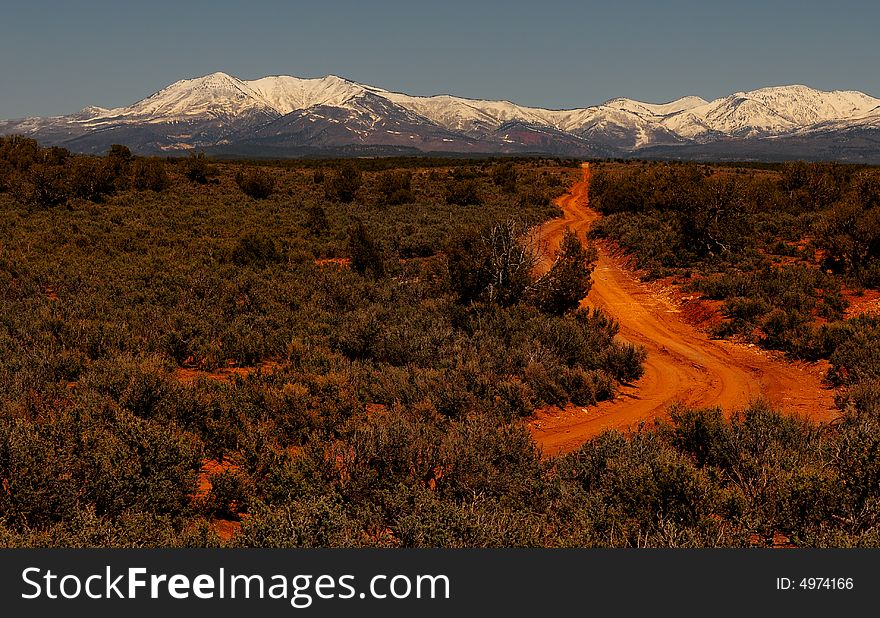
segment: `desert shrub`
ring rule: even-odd
[[[18,135],[0,136],[0,160],[7,161],[14,170],[25,171],[32,165],[44,162],[48,163],[45,152],[34,139]],[[55,165],[62,161],[69,153],[63,148],[54,153]],[[66,156],[57,156],[63,154]]]
[[[519,207],[549,206],[551,204],[552,198],[544,192],[536,190],[527,190],[519,193],[517,203]]]
[[[739,178],[711,177],[704,168],[694,164],[641,166],[612,173],[599,168],[593,172],[590,190],[590,204],[610,217],[596,228],[595,235],[615,238],[636,254],[641,265],[662,274],[661,268],[687,267],[696,262],[738,259],[753,242],[751,235],[753,215],[746,196],[747,188]]]
[[[779,186],[788,196],[790,200],[799,205],[801,209],[815,208],[824,209],[831,205],[843,195],[852,178],[852,168],[847,166],[834,163],[821,164],[798,161],[783,164],[780,174]]]
[[[187,158],[183,160],[183,165],[184,175],[191,181],[200,184],[204,184],[208,183],[210,177],[214,174],[214,170],[202,152],[190,154]]]
[[[441,491],[460,500],[473,496],[472,487],[481,487],[486,496],[508,499],[523,505],[534,504],[534,491],[540,484],[540,458],[538,449],[524,426],[518,422],[496,424],[475,414],[452,424],[447,432],[441,438],[439,453],[441,461],[449,462],[443,467],[446,471],[441,480]]]
[[[130,150],[127,146],[119,144],[112,144],[107,154],[108,158],[112,160],[116,160],[123,164],[132,161],[132,154]]]
[[[880,175],[874,170],[862,170],[854,175],[852,182],[852,188],[856,199],[866,211],[880,206]]]
[[[533,271],[537,261],[537,249],[534,242],[522,240],[523,230],[514,220],[477,231],[471,230],[451,242],[446,251],[448,275],[450,284],[462,303],[484,301],[507,305],[514,304],[524,297],[534,282]]]
[[[305,225],[311,234],[316,236],[320,236],[328,234],[330,230],[330,226],[325,209],[321,206],[316,204],[311,206],[306,209],[306,218]]]
[[[299,547],[357,547],[365,542],[355,520],[348,516],[340,502],[333,496],[322,496],[313,498],[307,498],[279,507],[260,506],[243,522],[241,534],[236,537],[236,543],[246,547],[278,548]]]
[[[86,459],[85,496],[95,504],[97,513],[116,515],[130,509],[163,514],[181,514],[187,509],[196,488],[197,473],[201,463],[202,450],[200,442],[192,436],[184,434],[173,426],[149,423],[121,411],[109,422],[86,437]]]
[[[132,165],[132,184],[135,189],[140,190],[148,190],[156,192],[163,192],[171,186],[171,182],[164,165],[160,160],[149,158],[137,158]]]
[[[254,232],[250,232],[239,238],[235,246],[232,250],[231,257],[232,262],[240,266],[248,265],[262,267],[283,261],[284,257],[282,252],[272,238],[261,235]]]
[[[644,363],[647,357],[647,353],[645,349],[632,344],[620,342],[614,342],[605,352],[601,364],[614,378],[623,383],[631,383],[643,376],[644,370]]]
[[[412,178],[412,173],[409,171],[393,171],[389,170],[380,174],[377,183],[378,190],[386,204],[397,205],[411,203],[416,199],[411,189]]]
[[[496,499],[481,497],[459,503],[443,500],[429,490],[409,487],[409,492],[398,491],[394,496],[397,515],[391,527],[400,546],[415,547],[471,548],[476,547],[533,547],[542,545],[544,522],[541,516],[524,510],[515,510],[508,508]]]
[[[609,432],[586,444],[578,451],[566,457],[561,464],[561,474],[588,495],[598,496],[616,524],[617,532],[622,538],[617,542],[634,546],[641,545],[637,535],[649,536],[658,535],[669,524],[689,528],[704,526],[717,507],[717,495],[712,489],[709,479],[687,458],[665,444],[658,435],[650,432],[641,432],[627,439],[617,432]]]
[[[605,216],[594,224],[590,231],[590,236],[594,238],[606,238],[613,239],[633,252],[638,260],[639,266],[645,269],[650,277],[664,276],[672,268],[688,268],[697,260],[690,248],[682,245],[680,225],[675,219],[666,218],[654,213],[614,213]]]
[[[733,454],[732,432],[720,408],[698,410],[678,405],[670,408],[671,442],[677,449],[694,457],[696,463],[699,467],[710,465],[725,467],[732,463],[730,458]]]
[[[533,394],[530,388],[519,379],[511,379],[499,382],[496,386],[496,409],[505,417],[527,417],[533,414],[536,407],[532,398]]]
[[[107,156],[107,164],[112,170],[112,174],[114,178],[114,185],[117,190],[123,190],[127,188],[133,159],[132,153],[128,147],[120,144],[113,144],[108,151]]]
[[[818,317],[834,320],[842,317],[846,302],[841,295],[839,282],[816,268],[802,265],[776,267],[768,266],[746,273],[729,273],[696,281],[692,286],[705,293],[708,298],[725,300],[722,310],[727,320],[715,332],[720,335],[738,334],[759,341],[766,347],[785,351],[799,358],[816,359],[823,353],[814,322]]]
[[[63,166],[56,165],[36,164],[30,166],[24,176],[23,181],[15,190],[19,199],[24,202],[46,207],[51,207],[66,203],[72,196],[68,173]]]
[[[616,391],[616,386],[612,377],[603,371],[588,371],[578,368],[564,368],[560,373],[557,383],[565,393],[568,401],[577,405],[592,405],[600,401],[611,399]]]
[[[58,441],[64,437],[51,426],[40,427],[22,420],[1,419],[0,424],[0,475],[4,480],[3,490],[0,494],[0,518],[10,525],[17,528],[41,526],[64,518],[79,504],[79,492],[77,479],[72,475],[74,460]]]
[[[468,178],[469,179],[455,180],[451,181],[446,192],[446,202],[453,205],[464,206],[472,205],[479,206],[484,202],[480,190],[480,184],[476,179]]]
[[[591,286],[591,274],[596,257],[595,250],[584,248],[574,232],[566,229],[553,263],[547,273],[535,282],[532,293],[536,305],[548,313],[559,315],[574,310],[587,295]]]
[[[858,281],[868,284],[874,284],[874,278],[871,273],[880,260],[880,208],[876,207],[865,208],[864,204],[854,199],[838,202],[822,214],[813,226],[816,244],[826,252],[823,261],[824,266],[836,272],[850,274]],[[870,203],[872,199],[871,194],[861,197]]]
[[[347,247],[352,267],[355,271],[361,274],[369,274],[375,278],[382,278],[385,274],[385,266],[381,247],[371,236],[362,222],[359,221],[349,229]]]
[[[160,356],[151,356],[139,358],[126,355],[118,355],[92,363],[81,378],[84,384],[109,397],[120,406],[140,418],[160,418],[169,419],[177,417],[180,411],[173,405],[178,396],[178,385],[171,379],[169,364]]]
[[[70,189],[72,193],[78,197],[95,202],[100,202],[115,192],[117,180],[121,171],[114,164],[114,160],[95,157],[76,157],[71,160],[68,171]]]
[[[510,162],[497,165],[493,167],[490,174],[493,183],[507,193],[516,193],[517,189],[517,175],[516,168]]]
[[[117,517],[99,516],[92,507],[86,506],[70,511],[68,518],[47,528],[29,528],[12,534],[0,524],[0,536],[4,547],[122,548],[165,547],[218,547],[221,541],[205,521],[196,521],[190,528],[182,530],[175,526],[175,519],[168,516],[127,511]]]
[[[836,346],[830,356],[831,368],[829,375],[833,382],[837,384],[850,386],[862,382],[871,382],[880,378],[880,326],[876,319],[866,319],[852,321],[849,325],[847,336]]]
[[[11,191],[17,178],[18,174],[11,164],[7,160],[0,159],[0,193],[3,193]]]
[[[837,519],[844,531],[857,538],[864,536],[870,538],[870,534],[880,523],[880,465],[876,456],[880,448],[880,422],[872,403],[860,408],[856,408],[845,415],[838,443],[839,450],[835,451],[832,460],[837,483],[829,490],[834,491],[840,506],[829,515]],[[860,399],[864,398],[871,388],[871,396],[876,397],[878,393],[877,382],[873,382],[871,386],[864,387],[855,395]]]
[[[360,169],[352,163],[346,161],[329,176],[325,177],[324,182],[325,194],[327,198],[346,203],[352,202],[361,186],[362,182],[362,173]]]
[[[243,473],[229,469],[210,475],[211,489],[206,501],[206,509],[211,515],[225,519],[237,519],[240,513],[248,511],[252,500],[253,492],[250,481]]]
[[[244,173],[238,172],[235,177],[236,185],[247,195],[255,199],[266,199],[273,193],[275,185],[275,178],[268,171],[257,168],[253,168]]]

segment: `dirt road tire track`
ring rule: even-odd
[[[820,421],[831,420],[836,414],[832,392],[824,386],[822,379],[825,369],[823,364],[792,364],[773,354],[741,344],[712,339],[680,318],[678,308],[665,298],[654,293],[601,245],[592,287],[581,306],[601,308],[620,323],[620,338],[646,347],[648,353],[644,375],[635,384],[624,386],[615,400],[585,408],[574,406],[538,410],[529,427],[547,457],[574,450],[590,438],[608,429],[633,429],[640,423],[666,414],[670,406],[678,402],[700,407],[720,407],[729,412],[743,408],[753,401],[763,398],[782,411]],[[590,167],[584,163],[582,178],[557,203],[563,211],[564,217],[549,221],[541,227],[542,242],[549,256],[555,251],[567,226],[576,231],[581,238],[600,214],[589,208]]]

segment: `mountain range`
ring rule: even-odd
[[[824,92],[798,85],[764,88],[708,101],[691,95],[668,103],[656,104],[621,98],[579,109],[557,110],[521,106],[508,101],[477,100],[448,95],[413,96],[355,82],[332,75],[321,78],[273,76],[247,81],[220,72],[196,78],[181,80],[125,108],[88,107],[68,116],[38,117],[0,121],[0,134],[25,134],[47,145],[61,145],[75,152],[96,153],[106,151],[111,144],[121,143],[142,154],[173,154],[195,149],[213,154],[280,157],[320,155],[419,154],[424,153],[545,154],[558,156],[762,160],[798,158],[880,163],[880,99],[855,91]]]

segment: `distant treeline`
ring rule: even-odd
[[[725,168],[695,164],[647,164],[628,166],[597,166],[592,177],[591,204],[606,215],[595,229],[594,236],[612,239],[632,253],[650,277],[672,276],[710,299],[723,301],[724,322],[716,329],[720,336],[738,335],[804,359],[830,358],[834,367],[829,378],[838,383],[851,381],[850,375],[880,375],[880,368],[856,350],[853,341],[880,345],[880,322],[874,317],[843,318],[848,304],[842,288],[858,290],[880,287],[880,169],[834,164],[784,163],[774,172]]]

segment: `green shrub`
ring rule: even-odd
[[[191,181],[200,184],[204,184],[208,183],[210,177],[214,174],[214,170],[209,164],[204,154],[200,152],[191,154],[183,161],[184,175]]]
[[[339,201],[345,203],[349,203],[353,201],[362,183],[362,172],[358,167],[349,162],[345,162],[329,176],[324,179],[325,194],[327,198]]]
[[[225,470],[217,473],[210,475],[211,490],[207,498],[206,507],[210,515],[225,519],[238,519],[240,514],[248,511],[253,498],[253,489],[249,480],[244,474],[233,470]]]
[[[95,202],[101,202],[108,196],[113,194],[116,190],[116,185],[120,171],[114,164],[113,159],[103,159],[95,157],[76,157],[71,160],[68,173],[71,192],[78,197]]]
[[[516,193],[517,189],[517,174],[516,169],[513,164],[508,162],[497,165],[491,169],[491,176],[493,183],[507,193]]]
[[[156,192],[163,192],[171,186],[171,182],[164,165],[161,161],[156,159],[137,158],[132,165],[132,184],[135,189],[140,190],[148,190]]]
[[[361,274],[369,273],[375,278],[382,278],[385,274],[385,266],[381,246],[370,236],[362,222],[359,221],[349,229],[348,240],[348,251],[352,267],[355,271]]]
[[[471,205],[478,206],[483,203],[479,182],[475,179],[466,179],[462,180],[455,180],[450,183],[446,193],[446,203],[461,206],[466,206]]]
[[[412,191],[411,185],[412,181],[412,173],[409,171],[393,171],[389,170],[380,174],[378,181],[378,189],[385,203],[391,205],[397,205],[411,203],[415,200],[415,196]]]
[[[535,282],[532,293],[535,302],[542,310],[555,315],[562,315],[577,308],[582,300],[587,296],[591,286],[591,275],[596,257],[595,249],[585,249],[573,231],[566,229],[553,263],[549,271]]]
[[[232,251],[231,258],[234,264],[241,266],[250,265],[258,267],[262,267],[283,261],[284,257],[282,252],[278,247],[273,239],[251,232],[241,237]]]
[[[192,436],[184,434],[173,426],[150,423],[121,411],[108,423],[83,438],[86,442],[85,497],[95,504],[96,512],[100,514],[118,515],[129,509],[160,514],[181,515],[186,511],[196,488],[197,474],[201,464],[202,451],[200,442]]]
[[[17,189],[18,197],[22,201],[45,207],[51,207],[66,203],[73,195],[70,185],[68,173],[63,166],[55,165],[36,164],[29,167],[23,181]]]
[[[268,171],[257,168],[252,168],[245,173],[237,172],[235,179],[237,185],[245,194],[255,199],[266,199],[273,193],[275,186],[275,179]]]

